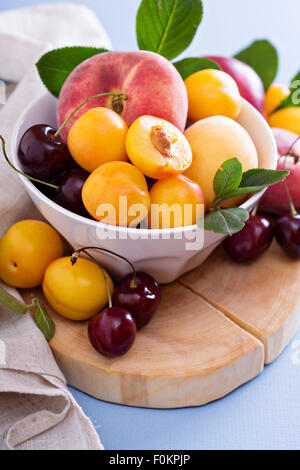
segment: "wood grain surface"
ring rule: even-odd
[[[300,266],[298,261],[290,259],[274,241],[270,249],[260,258],[250,265],[239,264],[231,261],[221,247],[216,250],[205,263],[195,270],[182,277],[179,282],[186,286],[223,312],[236,323],[258,338],[265,346],[265,364],[274,361],[288,343],[298,328],[300,321]]]
[[[173,283],[162,288],[162,302],[152,321],[138,333],[134,345],[126,355],[113,359],[107,358],[97,353],[89,343],[87,335],[87,322],[72,322],[56,314],[47,303],[40,290],[21,291],[25,300],[29,300],[33,293],[42,300],[56,324],[56,333],[50,344],[58,363],[66,377],[68,384],[99,399],[134,406],[161,408],[171,408],[201,405],[224,396],[262,372],[264,364],[274,360],[291,339],[300,322],[300,283],[300,265],[285,256],[274,242],[269,251],[256,262],[248,266],[236,264],[229,259],[221,248],[217,249],[203,265]]]

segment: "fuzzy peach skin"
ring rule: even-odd
[[[289,170],[290,172],[289,176],[285,180],[297,212],[300,210],[300,162],[298,158],[300,159],[300,139],[295,143],[298,135],[284,129],[276,128],[272,129],[277,144],[278,154],[278,159],[277,170]],[[264,211],[280,215],[290,213],[290,208],[283,181],[280,182],[267,189],[260,201],[259,208]],[[287,153],[291,156],[281,157]]]
[[[167,120],[183,131],[186,123],[188,106],[187,93],[183,80],[173,65],[167,60],[158,54],[146,51],[139,51],[135,52],[109,52],[96,55],[88,59],[74,69],[65,82],[61,90],[58,102],[57,119],[59,126],[77,106],[88,98],[100,93],[111,92],[119,92],[128,95],[128,99],[124,104],[122,116],[129,127],[140,115],[150,114]],[[71,126],[78,117],[91,108],[104,106],[112,109],[112,97],[103,97],[94,100],[82,107],[64,129],[61,135],[65,142]]]
[[[210,208],[215,198],[213,183],[216,172],[225,161],[234,157],[238,158],[242,165],[244,171],[258,167],[258,155],[254,144],[251,138],[245,129],[235,121],[229,118],[222,116],[214,116],[199,121],[195,123],[186,130],[184,134],[190,144],[193,155],[193,160],[191,165],[185,173],[185,176],[198,183],[203,190],[207,207]],[[233,206],[238,205],[245,199],[243,198],[236,198],[226,201],[226,206]]]

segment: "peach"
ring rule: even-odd
[[[188,119],[192,122],[205,118],[217,115],[222,115],[236,120],[241,110],[242,103],[238,88],[232,77],[223,71],[211,69],[205,69],[192,74],[184,81],[187,89],[189,106],[188,113]]]
[[[268,89],[265,96],[265,106],[267,115],[270,115],[282,102],[282,101],[290,95],[290,91],[288,87],[285,85],[276,84],[272,84]]]
[[[182,226],[188,226],[196,224],[197,220],[204,215],[205,209],[205,201],[203,192],[199,185],[185,176],[181,175],[177,175],[163,180],[157,181],[152,187],[150,191],[151,205],[151,210],[149,214],[149,228],[156,229],[181,227]]]
[[[182,133],[173,125],[169,122],[153,116],[141,116],[132,124],[128,131],[126,138],[126,148],[130,161],[137,167],[147,176],[154,179],[159,179],[178,174],[186,170],[192,162],[192,152],[189,143]]]
[[[279,157],[288,153],[289,152],[289,156],[278,159],[277,169],[282,170],[282,169],[291,171],[289,175],[285,180],[297,211],[300,211],[300,160],[300,139],[295,143],[298,136],[295,134],[284,129],[273,128],[272,131],[276,140]],[[268,188],[261,199],[259,207],[262,210],[279,215],[289,213],[290,209],[288,200],[283,182],[280,182]]]
[[[245,129],[235,121],[223,116],[215,116],[204,119],[195,123],[185,131],[185,135],[191,146],[193,154],[193,160],[191,165],[185,173],[185,175],[199,184],[204,193],[207,208],[210,208],[215,198],[213,183],[216,172],[225,160],[235,157],[242,163],[243,171],[258,167],[258,155],[254,143]],[[241,200],[236,200],[231,203],[236,206]]]
[[[82,190],[82,198],[84,205],[91,216],[97,220],[110,225],[131,226],[135,226],[147,216],[150,205],[150,198],[147,183],[145,178],[141,171],[136,167],[128,162],[116,161],[105,163],[100,166],[90,174],[85,183]]]
[[[262,81],[254,69],[247,64],[235,58],[216,56],[209,56],[208,58],[215,61],[220,66],[222,70],[230,75],[236,81],[241,96],[249,102],[265,117],[266,114],[264,105],[265,93],[264,87]]]
[[[183,80],[175,68],[169,61],[158,54],[147,51],[138,51],[136,52],[108,52],[96,55],[88,59],[74,69],[65,82],[61,90],[58,103],[57,116],[58,125],[61,125],[70,113],[80,104],[90,97],[99,93],[110,92],[120,92],[128,95],[128,100],[124,102],[124,108],[121,115],[129,127],[140,115],[150,114],[167,120],[174,124],[178,129],[183,130],[186,124],[188,103],[186,91]],[[113,108],[112,97],[101,97],[90,102],[81,108],[71,120],[62,132],[62,137],[65,141],[70,128],[76,119],[91,108],[101,106]]]
[[[97,107],[88,111],[75,121],[70,130],[68,136],[68,148],[75,161],[83,168],[90,173],[96,169],[100,165],[109,161],[128,161],[125,146],[125,139],[128,129],[124,120],[115,112],[110,109],[103,107]]]

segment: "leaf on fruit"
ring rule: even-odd
[[[187,58],[177,62],[172,63],[176,68],[180,74],[183,80],[184,80],[194,73],[206,69],[216,69],[221,70],[220,66],[217,63],[210,59],[193,57],[194,58]]]
[[[263,169],[257,168],[259,169],[252,169],[247,171],[243,173],[242,179],[240,185],[241,188],[249,186],[254,187],[258,187],[264,186],[264,187],[275,184],[285,179],[285,177],[289,175],[289,171],[285,170],[279,170]]]
[[[46,53],[40,58],[36,65],[41,79],[46,87],[54,96],[58,97],[61,89],[66,79],[73,70],[80,64],[87,59],[93,56],[107,51],[108,49],[91,47],[76,46],[74,47],[66,47],[53,50]]]
[[[239,207],[222,209],[220,206],[223,202],[234,197],[258,191],[283,180],[289,175],[289,171],[282,170],[252,169],[243,173],[241,164],[237,158],[232,158],[225,161],[217,171],[214,180],[214,189],[216,196],[213,206],[209,213],[204,218],[204,229],[206,230],[228,235],[232,235],[240,231],[244,227],[244,223],[249,217],[247,210]],[[203,227],[203,218],[198,222],[199,228]]]
[[[281,109],[288,107],[299,107],[300,105],[300,70],[296,75],[291,81],[290,88],[290,95],[285,98],[281,103],[272,113]]]
[[[222,198],[224,193],[231,191],[239,186],[242,179],[242,166],[240,162],[237,158],[232,158],[225,161],[217,171],[214,178],[214,188],[216,199]]]
[[[12,310],[25,315],[28,309],[28,306],[21,302],[13,296],[7,292],[4,288],[0,286],[0,303],[6,307]]]
[[[249,217],[248,211],[242,208],[228,208],[226,209],[220,209],[214,210],[206,215],[204,218],[204,229],[210,231],[220,234],[232,235],[240,231],[244,227],[244,223]]]
[[[142,0],[137,14],[136,23],[137,42],[140,49],[158,53],[171,61],[187,48],[193,39],[203,15],[203,9],[202,0]]]
[[[289,171],[283,170],[254,169],[248,171],[243,173],[242,179],[240,183],[238,188],[228,191],[224,192],[222,198],[223,201],[234,197],[259,191],[279,182],[284,180],[289,174]]]
[[[51,318],[49,316],[44,306],[41,305],[37,299],[33,299],[35,300],[35,305],[33,313],[34,319],[37,325],[44,335],[49,342],[55,334],[55,325]]]
[[[236,54],[234,57],[239,60],[247,64],[253,68],[257,73],[260,77],[263,83],[265,90],[267,90],[274,80],[276,76],[278,69],[278,54],[276,48],[267,40],[258,40],[253,42],[250,46]]]

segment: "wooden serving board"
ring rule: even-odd
[[[202,405],[224,396],[262,372],[265,363],[269,363],[277,357],[293,336],[300,322],[300,263],[289,260],[274,242],[270,250],[261,258],[249,266],[239,265],[229,260],[221,248],[217,249],[203,265],[173,283],[162,288],[162,303],[153,320],[139,332],[132,348],[126,355],[111,360],[97,353],[89,343],[87,335],[87,322],[72,322],[57,315],[47,304],[40,290],[34,291],[44,302],[56,324],[56,333],[50,344],[57,361],[66,377],[68,384],[97,398],[112,402],[141,407],[170,408]],[[33,291],[22,291],[25,300],[29,300]]]

